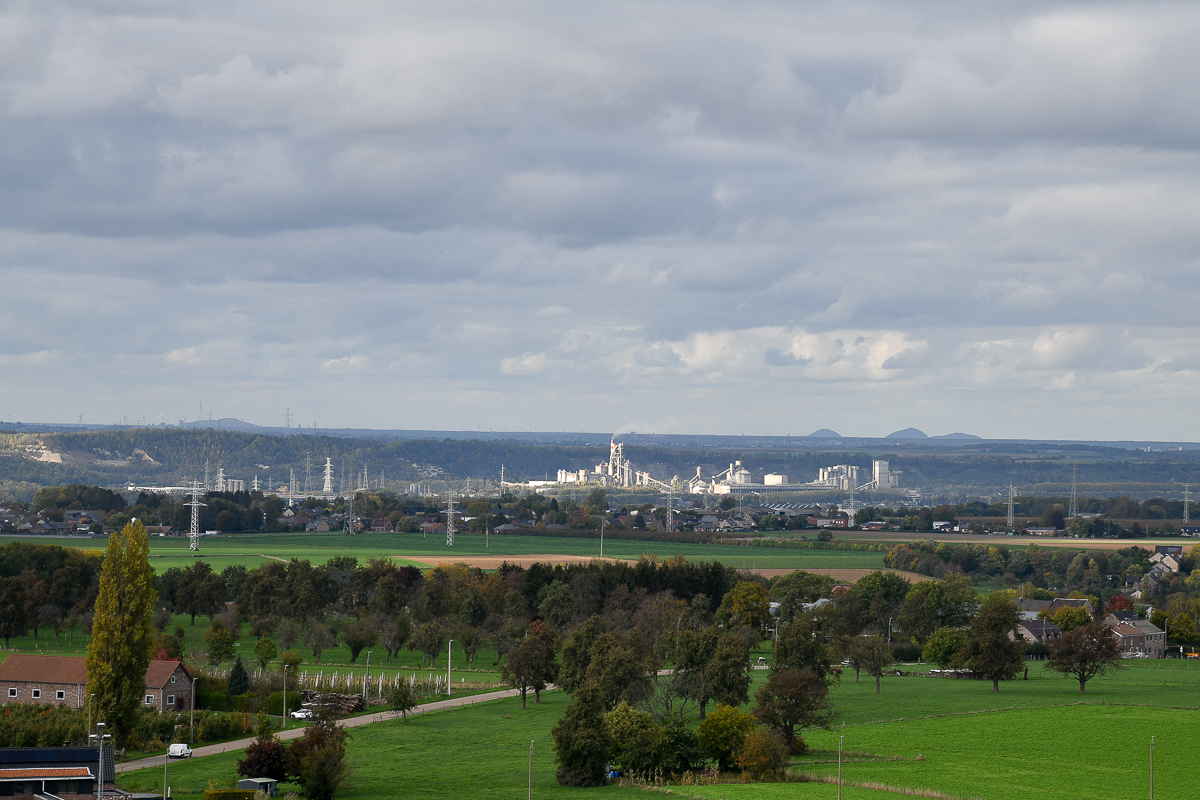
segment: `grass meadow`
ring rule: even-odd
[[[1029,679],[1001,683],[1001,692],[994,695],[988,682],[934,678],[916,674],[883,677],[880,695],[874,695],[874,681],[864,676],[856,685],[848,673],[831,694],[842,715],[833,731],[809,731],[804,735],[813,750],[793,760],[792,772],[833,780],[839,737],[844,737],[844,796],[848,800],[893,797],[902,792],[954,798],[1074,800],[1141,798],[1148,793],[1149,736],[1156,735],[1155,782],[1160,797],[1191,796],[1192,745],[1200,736],[1200,665],[1171,661],[1140,661],[1110,678],[1093,680],[1081,697],[1074,682],[1031,663]],[[534,796],[547,798],[629,796],[646,791],[634,788],[566,789],[555,784],[551,730],[569,698],[552,691],[523,711],[517,698],[355,729],[347,752],[356,782],[339,798],[425,797],[524,797],[529,741],[534,740]],[[835,798],[836,786],[814,782],[669,787],[676,796],[700,798]],[[171,765],[173,791],[201,791],[212,781],[224,786],[234,778],[234,753]],[[118,785],[129,789],[161,787],[161,768],[122,775]],[[755,670],[753,692],[767,677]],[[871,787],[895,786],[896,792]]]
[[[415,533],[366,533],[351,537],[337,533],[243,533],[201,538],[199,553],[191,554],[186,537],[152,537],[150,541],[151,564],[159,573],[171,567],[184,567],[202,557],[218,572],[233,563],[253,567],[268,559],[306,559],[317,565],[335,556],[354,555],[363,563],[374,557],[392,557],[403,563],[408,559],[419,561],[421,555],[443,558],[452,553],[467,556],[524,556],[542,554],[581,556],[599,556],[599,536],[583,537],[458,534],[454,548],[447,548],[444,536]],[[607,558],[635,559],[647,552],[664,559],[680,554],[690,561],[718,561],[732,567],[803,569],[824,568],[882,568],[884,553],[828,550],[793,550],[709,544],[616,539],[605,537],[604,553]],[[0,543],[14,540],[103,550],[105,540],[34,537],[0,537]]]

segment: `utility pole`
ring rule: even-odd
[[[528,796],[529,800],[532,800],[532,758],[534,742],[535,740],[531,739],[529,751],[529,770],[528,787],[529,785]]]
[[[604,529],[606,521],[606,515],[602,514],[602,518],[600,538],[600,558],[603,559],[603,551],[604,533]]]
[[[1071,521],[1078,515],[1077,492],[1077,464],[1073,465],[1072,489],[1069,513],[1068,517]]]
[[[1015,489],[1012,483],[1010,481],[1010,487],[1007,508],[1007,526],[1010,531],[1014,531],[1015,529],[1014,509]]]
[[[1154,794],[1154,747],[1155,737],[1151,736],[1150,755],[1150,800],[1153,800]]]
[[[447,682],[447,694],[449,698],[451,695],[452,675],[451,671],[452,663],[452,651],[453,639],[448,641]]]
[[[844,734],[839,739],[838,764],[838,790],[837,794],[838,800],[841,800],[842,776],[842,748],[844,740]]]

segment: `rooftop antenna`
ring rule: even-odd
[[[1072,520],[1078,515],[1077,492],[1077,464],[1073,465],[1072,488],[1070,506],[1068,518]]]
[[[183,504],[191,507],[191,517],[189,533],[189,547],[190,551],[198,551],[198,543],[200,534],[199,527],[199,509],[207,505],[199,501],[200,484],[197,480],[192,482],[191,502]]]
[[[1012,483],[1010,482],[1009,494],[1007,506],[1007,526],[1010,531],[1015,529],[1014,512],[1015,489]]]
[[[448,547],[454,546],[454,538],[456,531],[454,520],[454,497],[452,493],[448,493],[447,506],[446,543]]]

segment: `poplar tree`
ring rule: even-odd
[[[145,674],[151,658],[154,634],[152,619],[156,596],[153,571],[148,560],[148,539],[144,526],[135,518],[119,532],[110,536],[103,563],[95,606],[92,639],[87,652],[88,693],[95,693],[96,719],[107,722],[116,742],[125,742],[134,731],[138,711],[145,695]]]

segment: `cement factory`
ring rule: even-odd
[[[674,494],[719,495],[774,494],[817,492],[845,492],[851,495],[865,491],[887,491],[899,488],[899,471],[892,471],[887,460],[873,460],[869,478],[864,468],[852,465],[839,465],[821,468],[815,481],[804,483],[790,483],[787,475],[771,473],[764,475],[762,483],[754,483],[750,472],[738,460],[718,474],[704,478],[701,467],[696,467],[696,474],[684,482],[677,475],[669,482],[654,479],[648,472],[635,470],[630,460],[625,457],[622,443],[614,439],[610,443],[610,459],[594,466],[591,470],[583,469],[577,471],[559,470],[556,481],[530,481],[531,486],[592,483],[616,487],[647,487]]]

